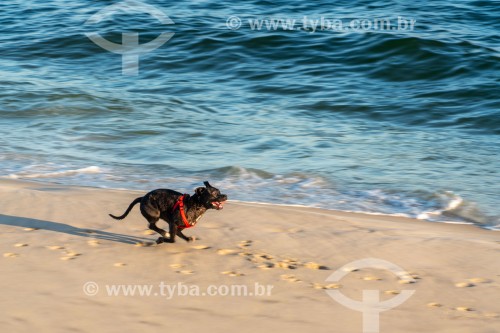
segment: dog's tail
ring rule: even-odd
[[[130,212],[135,205],[141,201],[143,197],[138,197],[140,198],[137,198],[131,203],[127,209],[124,214],[118,217],[111,214],[109,214],[109,216],[117,220],[121,220],[125,218]]]

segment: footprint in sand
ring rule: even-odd
[[[328,270],[329,268],[327,266],[321,265],[317,263],[313,262],[308,262],[303,266],[309,269],[316,270]]]
[[[339,289],[341,286],[342,285],[334,283],[332,284],[327,284],[313,283],[312,286],[315,289]]]
[[[81,253],[71,252],[73,251],[68,251],[67,253],[66,251],[66,256],[69,257],[76,257],[81,255]]]
[[[253,257],[254,259],[259,260],[270,260],[274,259],[274,257],[268,254],[262,253],[258,254],[254,254]]]
[[[226,275],[233,277],[241,276],[245,276],[243,275],[245,274],[241,273],[234,271],[224,271],[220,273]]]
[[[416,281],[412,279],[402,279],[398,280],[398,283],[401,284],[411,284],[416,283]]]
[[[239,247],[247,247],[252,245],[253,241],[251,240],[243,240],[245,241],[240,241],[238,244]]]
[[[76,259],[76,257],[72,256],[64,256],[66,257],[61,257],[60,260],[66,261]]]
[[[364,276],[362,279],[366,281],[378,281],[382,280],[381,278],[374,276]]]
[[[427,306],[433,308],[443,307],[442,306],[442,304],[435,302],[430,302],[432,303],[428,303]]]
[[[210,246],[202,245],[196,245],[191,247],[194,249],[199,250],[209,249],[211,248]]]
[[[189,275],[194,273],[194,271],[190,270],[179,270],[181,271],[177,271],[177,273],[183,274],[185,275]]]
[[[472,308],[463,306],[458,306],[460,307],[456,307],[455,310],[464,312],[473,311],[475,311]]]
[[[218,251],[217,249],[217,254],[220,255],[225,255],[234,254],[238,252],[237,250],[229,249],[219,249]]]
[[[148,230],[150,229],[143,231],[142,234],[145,235],[152,235],[156,234],[156,232],[152,230]]]
[[[152,246],[157,243],[151,242],[137,242],[136,241],[135,246],[140,247],[148,247]]]
[[[18,243],[13,246],[18,247],[25,247],[29,245],[25,243],[24,243]]]
[[[183,267],[186,265],[175,263],[177,264],[171,264],[170,267],[176,269],[178,269]]]
[[[32,231],[39,230],[39,228],[25,228],[22,230],[27,231]]]
[[[270,269],[274,267],[275,265],[274,263],[270,262],[265,262],[257,266],[258,268],[263,269]]]
[[[383,292],[386,294],[393,295],[401,294],[400,293],[400,291],[398,290],[387,290]]]
[[[54,250],[60,250],[65,248],[63,246],[59,246],[55,245],[53,246],[46,246],[47,249]]]
[[[90,240],[86,242],[88,243],[87,244],[91,246],[97,246],[101,243],[97,240]]]
[[[352,267],[344,267],[342,270],[346,272],[354,272],[359,271],[359,269]]]
[[[296,269],[297,267],[295,263],[285,260],[280,262],[279,262],[275,265],[278,267],[284,269]]]
[[[458,282],[460,283],[455,283],[455,286],[459,288],[463,288],[472,287],[475,285],[469,282]]]
[[[19,256],[19,254],[15,253],[4,253],[3,256],[7,258],[11,258]]]
[[[114,263],[113,266],[116,267],[122,267],[127,265],[125,263],[117,262],[118,263]]]
[[[483,278],[479,278],[475,277],[477,278],[473,278],[467,279],[472,283],[489,283],[492,281],[489,279]]]
[[[284,280],[290,282],[301,282],[301,280],[294,275],[290,274],[284,274],[280,276],[282,280]]]

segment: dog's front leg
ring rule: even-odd
[[[178,230],[179,231],[175,222],[171,222],[173,223],[169,223],[169,230],[170,238],[165,238],[167,242],[173,243],[175,242],[175,238],[177,234]]]
[[[178,229],[177,231],[177,235],[181,238],[188,242],[190,242],[194,241],[194,238],[192,237],[188,237],[183,234],[181,229]]]

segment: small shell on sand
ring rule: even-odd
[[[170,267],[173,268],[181,268],[185,266],[182,264],[176,263],[174,264],[170,264]]]
[[[64,249],[64,247],[63,246],[59,246],[55,245],[53,246],[48,246],[45,248],[52,250],[57,250]]]
[[[16,257],[19,255],[16,253],[4,253],[3,256],[7,258],[8,257]]]
[[[473,309],[469,307],[460,306],[455,308],[457,311],[473,311]]]
[[[39,230],[39,228],[25,228],[22,230],[26,231],[30,231]]]
[[[117,262],[118,263],[114,263],[113,266],[116,267],[122,267],[127,265],[125,263]]]
[[[64,256],[66,257],[61,257],[60,259],[65,261],[70,260],[72,260],[76,258],[77,257],[71,256]]]
[[[25,247],[29,245],[25,243],[24,243],[18,243],[13,246],[18,247]]]
[[[304,265],[304,266],[309,269],[318,270],[328,270],[328,267],[319,264],[314,262],[309,262]]]
[[[437,307],[441,307],[442,305],[442,304],[435,302],[431,302],[427,304],[428,307],[432,307],[436,308]]]
[[[459,288],[473,287],[475,285],[469,282],[458,282],[460,283],[456,283],[455,286]]]
[[[401,291],[399,290],[387,290],[383,292],[386,294],[390,294],[395,295],[400,294]]]
[[[194,249],[201,250],[206,249],[210,249],[210,246],[202,245],[196,245],[191,247]]]
[[[81,255],[81,253],[71,252],[67,252],[66,256],[71,257],[76,257]]]
[[[243,275],[245,274],[234,271],[224,271],[220,273],[222,274],[234,277],[239,276],[245,276]]]

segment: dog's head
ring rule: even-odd
[[[199,187],[195,189],[195,194],[197,197],[198,202],[208,209],[216,209],[218,210],[223,209],[223,204],[227,199],[227,195],[220,193],[219,189],[216,188],[210,185],[208,181],[204,182],[205,187]]]

